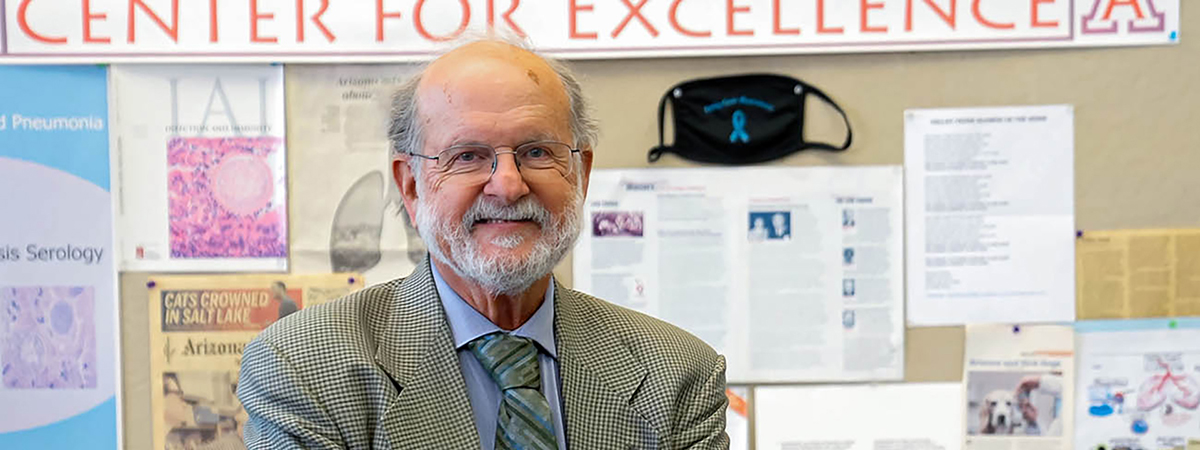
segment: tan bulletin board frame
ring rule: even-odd
[[[649,167],[645,152],[657,142],[656,110],[659,96],[675,83],[694,78],[746,72],[771,72],[795,76],[823,88],[847,110],[854,128],[854,145],[845,153],[804,152],[777,162],[786,166],[903,164],[903,110],[913,108],[1053,104],[1074,104],[1076,115],[1076,224],[1081,229],[1196,227],[1200,222],[1200,202],[1193,196],[1200,188],[1200,41],[1186,39],[1200,31],[1200,14],[1183,11],[1179,46],[1116,48],[701,58],[582,61],[574,63],[601,124],[602,135],[595,159],[596,168]],[[150,404],[147,329],[146,273],[126,273],[121,276],[122,297],[124,433],[127,449],[150,449]],[[959,381],[962,370],[963,331],[962,327],[908,328],[906,336],[906,381]],[[811,101],[808,136],[840,141],[840,118]],[[687,167],[693,165],[667,155],[655,167]],[[556,268],[558,278],[570,284],[570,260]]]

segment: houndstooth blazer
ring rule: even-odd
[[[303,309],[271,326],[245,348],[237,392],[250,417],[245,427],[245,442],[250,449],[285,448],[480,449],[480,443],[451,334],[427,261],[408,277],[373,286],[328,304]],[[702,341],[667,323],[555,285],[555,321],[567,442],[573,449],[728,449],[729,441],[725,431],[725,360]]]

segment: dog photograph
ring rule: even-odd
[[[971,436],[1062,436],[1062,431],[1060,419],[1062,400],[1061,385],[1061,375],[1046,372],[994,371],[977,371],[968,373],[967,388],[967,434]]]

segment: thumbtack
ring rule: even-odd
[[[348,280],[349,284],[354,284],[356,281],[357,280],[353,277],[349,277]]]
[[[1014,325],[1012,330],[1014,334],[1020,333],[1021,330],[1019,325]]]
[[[149,288],[153,288],[156,286],[156,282],[152,280],[151,280],[147,282],[146,285]]]
[[[1178,32],[1176,31],[1172,31],[1170,34],[1170,39],[1173,41],[1178,39]]]
[[[1082,238],[1084,234],[1085,233],[1081,230],[1077,230],[1076,235],[1077,238]]]
[[[1178,324],[1176,320],[1170,320],[1168,324],[1169,328],[1172,329],[1176,329],[1178,326]]]

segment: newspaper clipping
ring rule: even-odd
[[[290,197],[290,229],[291,269],[296,273],[358,272],[373,280],[391,279],[405,275],[425,258],[425,247],[404,208],[390,170],[392,155],[387,133],[392,94],[417,67],[412,65],[295,65],[287,67],[287,90]]]
[[[363,287],[362,277],[354,274],[295,276],[277,275],[215,276],[174,276],[152,277],[149,284],[152,414],[154,422],[154,448],[170,450],[183,449],[244,449],[241,432],[247,417],[236,396],[239,369],[244,346],[261,331],[273,323],[303,308],[330,301]]]
[[[1174,230],[1158,230],[1089,231],[1082,233],[1077,241],[1077,310],[1079,320],[1092,319],[1142,318],[1200,315],[1200,229]]]

